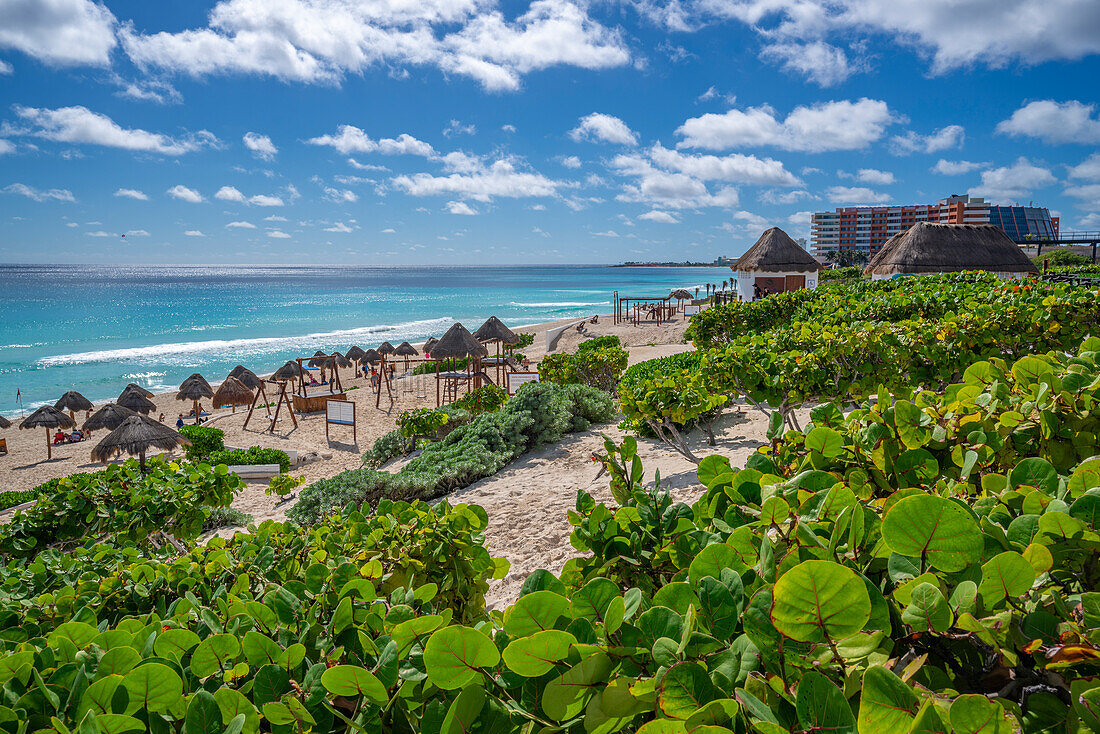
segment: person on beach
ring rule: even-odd
[[[177,431],[183,428],[185,424],[184,420],[184,416],[181,412],[178,416],[176,423],[176,427]]]
[[[160,413],[158,421],[161,423],[164,423],[165,418],[165,414],[164,413]]]
[[[62,430],[58,430],[55,434],[53,441],[54,445],[63,444],[67,438]]]
[[[379,383],[379,377],[376,369],[372,367],[371,372],[370,378],[371,382],[371,387],[376,388]]]

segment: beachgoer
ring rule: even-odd
[[[758,299],[762,297],[762,293],[761,289],[759,285],[754,283],[753,292],[754,300]]]
[[[524,356],[524,357],[521,363],[524,371],[528,371],[530,366],[530,361],[528,357]]]
[[[377,387],[379,383],[379,377],[377,372],[372,366],[370,378],[372,387]]]
[[[184,416],[181,412],[178,416],[176,423],[176,427],[177,431],[183,428],[185,424],[184,421]]]
[[[158,419],[160,423],[163,423],[165,419],[165,415],[162,411],[159,416],[159,419]]]
[[[63,431],[59,430],[55,433],[53,444],[57,445],[65,442],[66,436]]]

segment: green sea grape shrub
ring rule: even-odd
[[[224,432],[217,428],[198,425],[185,425],[178,432],[192,443],[186,450],[187,459],[200,460],[204,459],[214,452],[224,450]]]
[[[289,455],[284,451],[277,449],[254,446],[247,449],[223,450],[211,452],[204,460],[211,465],[223,464],[229,466],[244,465],[278,464],[281,472],[287,472],[290,468]]]

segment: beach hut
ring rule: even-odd
[[[480,359],[488,354],[487,348],[472,335],[460,322],[456,322],[432,347],[431,358],[436,361],[437,393],[437,406],[441,404],[440,390],[443,385],[443,398],[449,402],[457,398],[459,383],[465,383],[468,389],[472,380],[474,388],[479,387],[480,377]],[[459,372],[455,369],[444,372],[440,371],[441,360],[467,358],[466,372]]]
[[[167,451],[172,450],[178,446],[189,446],[190,442],[174,430],[160,423],[139,415],[133,415],[128,418],[92,449],[91,456],[93,460],[105,463],[121,453],[139,456],[140,471],[145,472],[145,453],[152,448],[157,448]]]
[[[359,361],[364,364],[374,364],[380,362],[381,356],[377,350],[372,348],[364,351],[363,355]]]
[[[73,428],[76,422],[70,416],[50,405],[46,405],[37,409],[21,422],[20,429],[45,428],[48,460],[52,459],[52,443],[51,430]]]
[[[10,420],[9,420],[0,414],[0,429],[5,429],[10,428],[12,424]]]
[[[80,393],[76,391],[68,391],[55,403],[54,407],[59,410],[68,410],[71,417],[75,419],[75,411],[90,411],[93,407],[92,403]]]
[[[395,348],[389,341],[385,341],[381,343],[377,349],[377,352],[381,355],[385,355],[394,354]]]
[[[404,357],[407,369],[408,358],[414,356],[418,356],[419,354],[418,350],[407,341],[404,341],[395,348],[394,355]]]
[[[212,408],[217,408],[229,405],[234,413],[236,405],[247,405],[251,403],[253,398],[253,392],[236,377],[228,377],[219,386],[212,397]]]
[[[241,365],[237,365],[228,375],[228,377],[234,377],[247,387],[248,389],[253,391],[261,387],[262,381],[255,373]]]
[[[120,406],[139,413],[147,414],[156,410],[156,405],[147,397],[143,393],[140,389],[134,390],[127,388],[115,402]]]
[[[998,226],[990,224],[944,224],[919,222],[904,232],[894,235],[871,260],[863,272],[874,280],[887,279],[904,275],[935,274],[973,270],[985,270],[1005,279],[1020,278],[1039,272],[1037,268],[1014,241]]]
[[[494,368],[498,384],[503,384],[503,375],[504,361],[501,347],[514,345],[520,342],[520,337],[516,334],[494,315],[489,317],[473,335],[481,343],[496,343],[496,357],[490,361]]]
[[[741,301],[754,301],[757,286],[761,292],[766,291],[771,294],[816,287],[822,265],[810,255],[781,229],[774,227],[765,231],[754,245],[730,268],[736,272],[736,284]]]
[[[128,418],[138,413],[115,403],[108,403],[100,408],[86,420],[82,426],[82,430],[90,432],[94,430],[103,429],[113,430],[117,428]]]
[[[423,350],[426,355],[430,354],[432,349],[439,340],[434,337],[429,337],[426,341],[424,345]]]
[[[304,374],[303,370],[298,362],[290,360],[272,374],[271,379],[280,382],[284,382],[299,378]]]
[[[198,424],[200,419],[200,410],[199,401],[204,398],[213,398],[213,390],[207,381],[198,373],[194,373],[181,384],[179,390],[176,395],[177,400],[185,401],[189,400],[193,402],[193,412],[196,424]]]
[[[135,391],[147,398],[154,398],[154,393],[134,383],[129,383],[124,389],[120,395],[124,394],[129,391]]]
[[[346,358],[354,362],[361,362],[365,351],[356,345],[348,349],[345,354]]]
[[[694,298],[691,292],[685,289],[678,289],[671,292],[668,299],[677,299],[677,308],[683,309],[683,301],[692,300]]]

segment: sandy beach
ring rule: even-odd
[[[574,551],[570,545],[566,511],[574,506],[577,490],[584,489],[599,500],[611,501],[605,476],[597,478],[598,466],[591,461],[592,453],[602,450],[604,434],[619,441],[625,434],[613,423],[568,436],[558,443],[527,454],[497,474],[451,495],[448,501],[482,504],[491,520],[486,534],[489,552],[509,558],[512,567],[507,578],[494,582],[488,598],[493,607],[502,607],[513,600],[527,574],[539,567],[557,572]],[[361,452],[369,448],[376,438],[393,429],[396,417],[406,409],[435,405],[434,378],[397,380],[393,405],[384,396],[378,409],[367,379],[351,377],[351,369],[340,371],[349,400],[356,402],[358,443],[352,443],[350,428],[331,427],[331,441],[326,441],[323,414],[299,415],[296,429],[284,410],[274,432],[266,432],[267,419],[259,410],[246,431],[243,426],[247,409],[217,410],[207,424],[224,430],[226,446],[260,446],[294,450],[301,455],[313,454],[313,460],[291,471],[311,482],[361,465]],[[54,447],[54,460],[45,461],[44,430],[18,430],[16,425],[0,433],[8,441],[9,455],[2,460],[10,489],[29,489],[50,478],[102,467],[88,459],[92,446],[106,434],[100,430],[89,442]],[[581,331],[570,328],[561,335],[554,351],[573,351],[579,342],[595,336],[618,335],[629,352],[631,364],[692,349],[682,341],[687,322],[683,317],[661,325],[614,324],[611,316],[601,316],[596,324],[586,323]],[[767,422],[759,412],[733,405],[716,427],[717,446],[707,447],[700,435],[694,437],[698,454],[719,453],[740,464],[763,442]],[[680,501],[691,502],[702,492],[692,463],[656,441],[641,439],[638,446],[648,482],[659,468],[663,483]],[[235,499],[233,506],[252,515],[257,523],[267,519],[283,520],[293,501],[279,505],[276,498],[265,494],[265,481],[254,481]],[[535,334],[535,342],[523,352],[535,363],[545,354],[546,331],[576,319],[525,327],[516,331]],[[170,425],[178,414],[191,406],[176,400],[173,392],[155,396],[154,401]]]

